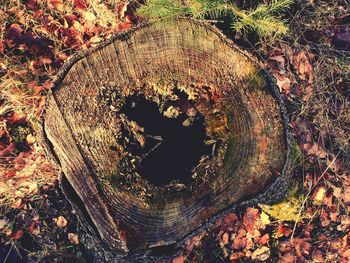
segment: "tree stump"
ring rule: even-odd
[[[257,203],[277,200],[284,195],[290,176],[290,149],[284,109],[273,81],[256,60],[236,46],[216,29],[206,23],[184,18],[170,21],[160,21],[142,24],[126,32],[120,33],[95,48],[76,54],[59,72],[43,118],[43,131],[45,139],[63,172],[61,182],[66,188],[67,198],[79,208],[82,225],[90,231],[90,239],[86,238],[86,243],[97,242],[102,250],[112,254],[115,260],[140,255],[147,255],[156,248],[180,243],[220,213],[242,202]]]

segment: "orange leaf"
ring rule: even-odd
[[[179,256],[173,259],[172,262],[173,263],[184,263],[186,259],[186,257],[182,255],[180,256]]]
[[[68,224],[68,222],[63,216],[59,216],[56,220],[57,220],[56,223],[58,227],[63,228]]]

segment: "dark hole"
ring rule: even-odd
[[[181,183],[185,184],[191,181],[191,171],[199,162],[201,156],[210,154],[211,148],[204,144],[205,136],[204,117],[198,113],[194,118],[192,124],[186,127],[183,124],[187,117],[184,112],[175,118],[167,118],[160,112],[159,107],[155,102],[150,101],[139,95],[128,97],[125,104],[121,110],[128,118],[144,128],[144,134],[146,141],[145,145],[142,149],[134,147],[128,150],[133,154],[137,154],[143,156],[139,171],[141,175],[152,184],[156,186],[160,186],[169,183],[173,180],[177,180]],[[165,109],[171,105],[181,108],[186,112],[186,108],[192,107],[191,102],[187,100],[187,94],[180,94],[178,102],[170,102],[163,108]]]
[[[170,245],[155,247],[154,247],[150,249],[151,251],[149,255],[150,256],[158,257],[163,256],[169,256],[174,255],[174,254],[176,251],[176,244],[172,244]]]

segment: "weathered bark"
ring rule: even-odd
[[[284,195],[290,176],[290,146],[283,106],[273,82],[257,61],[237,47],[217,30],[208,24],[188,19],[179,19],[175,21],[163,21],[143,24],[129,31],[118,34],[96,48],[76,54],[63,68],[58,75],[43,118],[43,129],[46,140],[62,169],[64,176],[72,189],[66,190],[68,198],[86,213],[81,213],[85,243],[99,247],[98,251],[103,251],[101,258],[118,260],[124,257],[129,259],[148,254],[152,248],[181,242],[195,232],[220,213],[242,202],[254,203],[275,201]],[[155,186],[144,179],[137,165],[145,158],[146,154],[138,154],[128,149],[131,139],[141,152],[148,142],[139,124],[134,125],[123,110],[129,97],[141,95],[161,107],[161,103],[179,105],[180,114],[191,116],[182,112],[183,103],[196,110],[195,117],[188,117],[192,121],[200,115],[205,127],[207,140],[213,149],[192,172],[192,177],[183,183],[174,181],[162,186]],[[188,97],[184,103],[174,93],[180,90]],[[134,138],[125,140],[126,135]]]

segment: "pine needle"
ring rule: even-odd
[[[138,9],[138,14],[146,17],[150,19],[165,18],[172,18],[186,16],[202,19],[214,19],[216,20],[228,16],[232,17],[233,22],[232,23],[231,28],[242,35],[252,31],[261,37],[266,37],[274,35],[282,35],[287,33],[288,29],[284,22],[278,19],[278,15],[286,11],[295,0],[273,0],[268,4],[260,4],[255,9],[245,10],[240,9],[230,1],[224,0],[147,0],[145,4]]]

